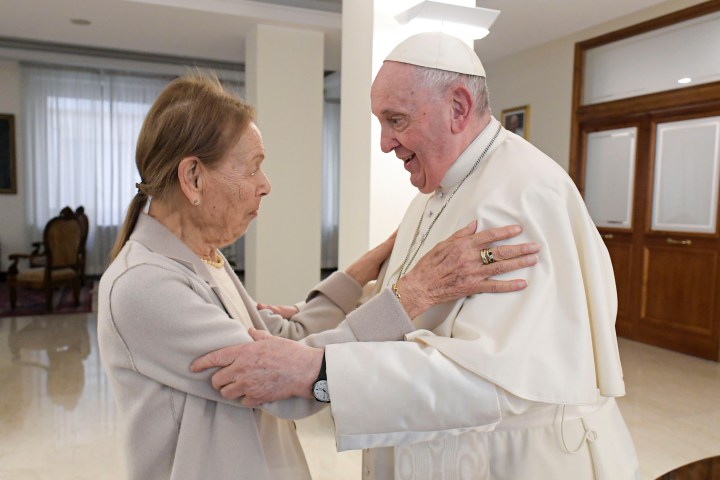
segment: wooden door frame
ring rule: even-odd
[[[717,360],[720,355],[718,349],[720,321],[714,324],[712,337],[707,345],[699,345],[696,341],[686,345],[679,339],[673,341],[653,336],[644,331],[638,320],[641,316],[641,291],[644,263],[644,248],[647,238],[661,237],[664,232],[651,232],[651,226],[653,177],[656,127],[657,123],[716,115],[720,112],[720,81],[622,99],[582,106],[585,57],[587,51],[593,48],[720,11],[720,0],[712,0],[695,6],[578,43],[575,47],[573,82],[571,136],[569,162],[569,174],[576,184],[580,192],[584,197],[586,166],[584,160],[588,133],[592,132],[633,126],[637,127],[636,152],[632,223],[631,229],[600,227],[600,233],[622,235],[614,240],[608,240],[608,247],[615,241],[620,246],[629,245],[630,264],[627,271],[629,286],[629,310],[626,314],[627,318],[618,318],[617,329],[620,335]],[[691,234],[693,238],[709,240],[720,238],[720,233],[710,234]],[[720,228],[720,209],[718,209],[718,225]]]

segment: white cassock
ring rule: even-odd
[[[419,194],[411,203],[400,226],[395,246],[379,285],[386,287],[396,281],[421,216],[420,237],[499,130],[499,134],[478,167],[456,192],[432,228],[415,261],[441,241],[476,218],[479,230],[519,223],[524,231],[510,243],[535,242],[541,246],[538,265],[498,277],[527,279],[528,289],[511,293],[474,295],[453,303],[435,306],[414,320],[417,329],[400,342],[349,343],[326,346],[329,384],[338,450],[365,448],[363,478],[386,479],[536,479],[569,480],[594,479],[620,480],[637,478],[637,461],[629,433],[613,398],[625,394],[614,326],[617,307],[615,284],[609,255],[573,182],[561,167],[522,138],[503,129],[495,118],[450,168],[437,191],[429,195]]]

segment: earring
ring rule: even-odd
[[[194,206],[198,206],[200,204],[200,200],[198,199],[194,199],[196,200],[192,200],[194,201],[192,202]]]

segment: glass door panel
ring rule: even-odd
[[[656,230],[701,233],[715,233],[716,229],[718,194],[718,181],[720,158],[720,117],[705,118],[657,124],[656,132],[655,163],[651,229]]]
[[[597,227],[632,228],[632,218],[637,129],[636,127],[625,128],[594,132],[587,135],[586,171],[585,182],[585,201],[592,219]]]

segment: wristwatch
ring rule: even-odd
[[[316,400],[320,402],[326,403],[330,403],[330,397],[328,389],[327,377],[326,372],[326,365],[325,352],[323,352],[323,356],[320,370],[317,379],[314,383],[312,388],[312,392]]]

